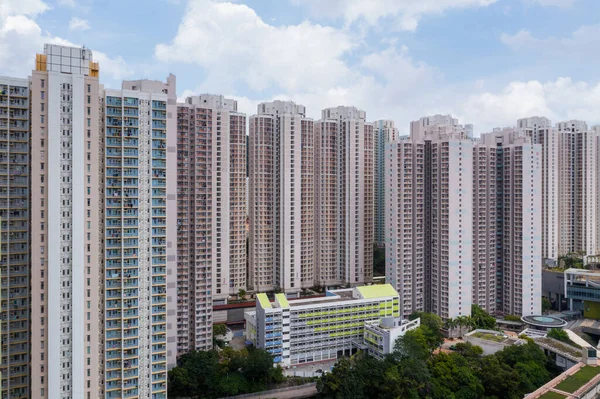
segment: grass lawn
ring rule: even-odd
[[[568,377],[554,388],[571,393],[575,392],[578,389],[591,380],[595,376],[600,373],[600,367],[583,366],[578,372],[573,375]]]
[[[556,393],[557,392],[548,391],[543,395],[538,398],[541,399],[564,399],[565,397],[566,396]]]
[[[471,335],[472,337],[479,338],[491,341],[500,342],[504,341],[505,339],[503,335],[497,335],[489,333],[480,332],[476,332]]]
[[[565,397],[566,396],[556,393],[557,392],[548,391],[543,395],[538,398],[541,399],[564,399]]]

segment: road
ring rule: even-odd
[[[317,393],[316,384],[309,385],[300,386],[295,389],[289,390],[284,392],[280,392],[266,391],[249,396],[243,396],[243,399],[295,399],[310,398],[316,396]]]

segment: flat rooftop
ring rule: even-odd
[[[274,308],[294,308],[304,306],[309,306],[331,304],[339,302],[367,299],[376,299],[394,297],[398,297],[397,291],[389,284],[376,284],[376,285],[356,287],[352,288],[333,290],[326,291],[326,296],[324,297],[297,299],[288,302],[283,294],[275,294],[275,302],[271,302],[265,293],[257,294],[257,305],[260,305],[263,309]]]

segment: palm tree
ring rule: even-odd
[[[457,325],[460,327],[468,327],[472,324],[471,323],[470,317],[466,316],[457,316],[456,319]],[[460,331],[460,335],[462,336],[462,328]]]
[[[457,320],[452,318],[448,318],[445,322],[445,326],[449,332],[449,337],[452,338],[453,338],[453,331],[456,326],[457,328]]]

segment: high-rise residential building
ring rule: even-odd
[[[394,122],[390,120],[379,120],[372,123],[373,127],[374,141],[374,190],[375,194],[374,211],[375,216],[374,235],[375,244],[379,246],[383,246],[385,242],[385,161],[385,144],[398,141],[398,129],[394,127]]]
[[[248,286],[257,291],[271,291],[280,289],[289,294],[298,294],[302,288],[315,286],[314,245],[315,202],[314,193],[314,142],[313,121],[305,116],[305,107],[291,102],[276,101],[258,104],[258,113],[249,118],[249,175],[250,179],[249,200],[250,209],[249,266]]]
[[[463,126],[450,116],[437,115],[432,117],[426,117],[411,123],[411,138],[387,145],[386,157],[386,277],[399,292],[401,303],[401,315],[405,317],[413,311],[423,309],[437,314],[445,319],[470,314],[472,299],[472,220],[473,159],[472,125]]]
[[[424,256],[425,242],[424,238],[425,228],[425,142],[415,142],[406,137],[397,142],[386,145],[385,170],[385,185],[386,201],[385,216],[386,220],[385,231],[386,240],[385,244],[386,256],[386,281],[396,287],[400,296],[400,314],[405,317],[416,311],[425,311],[425,281]]]
[[[316,280],[318,285],[327,286],[346,284],[356,286],[371,282],[373,273],[374,205],[374,148],[373,125],[366,123],[366,112],[353,107],[341,106],[322,110],[322,119],[315,123],[315,163],[316,191],[315,195],[316,213],[315,235],[316,245]]]
[[[246,138],[245,134],[246,116],[237,112],[237,102],[218,95],[201,95],[187,98],[184,103],[177,104],[177,152],[178,220],[177,323],[173,325],[172,335],[177,336],[177,354],[181,355],[191,350],[212,350],[212,302],[223,303],[232,295],[246,288],[246,233],[245,229],[246,211]]]
[[[517,122],[517,128],[524,132],[526,136],[531,137],[533,144],[541,144],[542,164],[542,259],[555,260],[559,257],[559,240],[560,236],[559,223],[559,175],[559,136],[557,130],[547,118],[534,116],[529,118],[519,119]]]
[[[542,185],[543,205],[542,224],[543,228],[542,241],[542,258],[556,262],[560,256],[572,253],[587,255],[597,254],[598,248],[598,185],[598,130],[589,129],[585,122],[574,120],[561,122],[552,128],[550,120],[539,116],[518,120],[518,127],[524,129],[533,139],[535,144],[542,144]]]
[[[21,79],[0,77],[0,243],[0,337],[2,344],[0,352],[0,371],[1,375],[0,398],[29,398],[30,360],[29,316],[30,300],[30,292],[29,223],[30,219],[29,152],[29,83],[27,79]]]
[[[45,45],[43,54],[37,54],[35,69],[32,73],[30,94],[31,104],[31,288],[31,396],[38,398],[99,398],[100,372],[104,361],[102,343],[104,326],[100,324],[102,293],[102,249],[101,244],[102,192],[99,180],[101,145],[98,122],[99,99],[98,86],[99,67],[93,60],[91,50],[55,45]]]
[[[563,255],[571,253],[581,253],[585,255],[597,255],[597,235],[598,166],[598,153],[597,140],[598,134],[595,130],[589,129],[586,123],[582,121],[572,120],[557,124],[559,139],[559,180],[560,184],[559,199],[560,216],[559,223],[560,228],[559,255]]]
[[[542,203],[542,145],[532,143],[532,138],[522,129],[505,128],[484,134],[474,147],[473,170],[473,302],[492,314],[505,315],[535,315],[541,313],[542,217],[540,211]]]
[[[175,193],[176,169],[169,168],[175,159],[175,105],[175,77],[170,74],[166,83],[146,80],[124,82],[121,90],[105,90],[102,94],[102,104],[104,147],[104,225],[105,241],[103,314],[104,318],[103,376],[104,382],[101,391],[105,397],[166,398],[167,359],[167,269],[176,274],[175,258],[169,259],[168,250],[176,243],[169,241],[176,222],[171,217],[177,202],[167,200]]]

